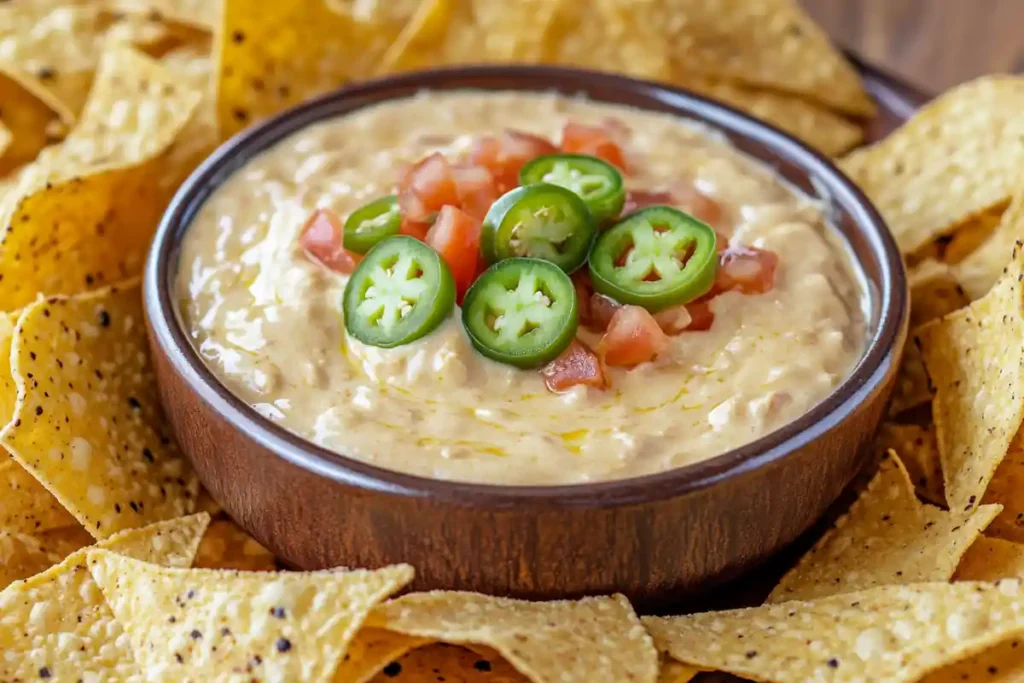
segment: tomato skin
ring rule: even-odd
[[[541,373],[548,389],[555,393],[564,393],[579,385],[589,386],[602,389],[608,385],[598,356],[578,339],[574,339],[562,354],[541,369]]]
[[[458,205],[461,209],[475,219],[482,221],[492,204],[497,200],[499,196],[493,176],[488,169],[482,166],[467,164],[454,164],[452,168],[452,175],[455,182]]]
[[[348,274],[352,273],[362,257],[343,248],[343,223],[338,215],[328,209],[319,209],[314,211],[306,221],[299,238],[299,244],[310,258],[321,263],[326,267],[336,272]]]
[[[451,165],[443,155],[435,152],[423,158],[406,172],[399,184],[398,201],[403,217],[413,222],[427,222],[446,205],[458,205],[457,188]]]
[[[606,366],[621,367],[634,367],[645,362],[651,361],[668,347],[669,339],[652,315],[645,309],[639,306],[627,305],[618,309],[612,319],[608,329],[598,345],[598,355]]]
[[[441,209],[436,221],[427,233],[424,241],[441,255],[451,271],[456,284],[457,296],[459,301],[476,278],[479,268],[479,252],[480,222],[455,206],[447,205]]]
[[[774,287],[775,275],[779,260],[778,255],[773,252],[752,247],[739,246],[730,248],[721,253],[719,267],[716,274],[715,289],[721,291],[737,291],[744,294],[764,294]]]
[[[589,272],[584,268],[575,272],[570,276],[573,282],[576,291],[579,320],[582,325],[589,326],[591,322],[591,318],[592,314],[590,306],[590,298],[595,293],[589,276]]]
[[[564,127],[562,134],[561,150],[565,152],[595,156],[615,166],[624,172],[628,172],[624,154],[616,139],[617,131],[611,130],[606,126],[592,126],[569,121]]]
[[[557,149],[551,142],[542,137],[514,130],[505,130],[500,137],[484,136],[478,139],[470,149],[467,160],[470,164],[481,166],[489,170],[494,180],[496,190],[499,195],[519,186],[518,174],[521,169],[527,162],[539,156],[555,153]]]
[[[400,228],[399,234],[407,235],[415,238],[424,241],[429,230],[432,224],[431,222],[416,222],[403,217]]]
[[[706,331],[711,329],[714,321],[715,315],[710,306],[711,296],[705,296],[686,305],[686,309],[689,314],[691,319],[685,331]]]
[[[591,320],[591,329],[598,331],[606,331],[609,327],[616,313],[623,305],[611,298],[602,294],[594,293],[591,298],[590,302]]]

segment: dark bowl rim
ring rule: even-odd
[[[598,508],[645,503],[694,492],[781,460],[840,426],[886,381],[899,362],[907,326],[908,310],[907,280],[898,248],[880,214],[866,197],[829,159],[778,129],[737,110],[681,88],[613,74],[566,67],[515,65],[477,65],[419,71],[360,82],[325,94],[261,122],[226,141],[192,173],[173,198],[155,234],[146,264],[143,295],[151,342],[160,347],[172,367],[198,398],[261,446],[297,466],[355,489],[411,497],[424,497],[454,505],[499,509],[527,505],[539,509]],[[414,88],[443,88],[446,81],[516,79],[535,79],[535,85],[466,85],[467,89],[577,92],[586,95],[591,90],[602,87],[663,102],[671,114],[752,139],[799,167],[845,206],[858,229],[867,239],[880,264],[879,319],[862,356],[852,373],[823,400],[796,420],[752,442],[705,460],[665,471],[623,479],[560,485],[506,485],[436,479],[387,469],[320,447],[270,421],[227,389],[201,359],[183,329],[170,285],[177,270],[171,262],[180,241],[174,239],[178,224],[209,196],[210,187],[239,154],[245,161],[283,137],[329,115],[323,114],[346,99]]]

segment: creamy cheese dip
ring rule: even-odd
[[[425,94],[385,103],[301,130],[246,164],[205,202],[184,240],[177,291],[187,332],[206,363],[230,390],[270,419],[317,444],[384,467],[437,478],[508,484],[555,484],[615,479],[661,471],[702,460],[757,439],[793,420],[825,398],[849,373],[866,347],[862,288],[844,246],[824,223],[819,207],[708,131],[669,115],[554,95],[465,91]],[[479,136],[513,128],[557,139],[566,120],[596,124],[612,116],[631,128],[629,187],[660,191],[689,184],[728,208],[728,224],[715,226],[730,242],[772,250],[781,257],[774,288],[764,295],[722,294],[711,301],[716,318],[710,331],[679,333],[658,360],[632,369],[611,368],[607,391],[579,386],[564,394],[549,393],[538,371],[517,369],[486,359],[474,351],[464,333],[458,310],[437,330],[415,343],[389,350],[366,346],[346,335],[340,306],[346,278],[311,261],[296,242],[307,217],[314,208],[330,207],[343,216],[376,197],[393,192],[400,168],[435,150],[456,158]]]

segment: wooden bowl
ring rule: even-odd
[[[304,570],[337,566],[372,567],[407,561],[417,568],[416,589],[451,588],[530,598],[552,598],[621,591],[642,605],[659,599],[685,597],[757,565],[805,531],[837,497],[860,467],[866,446],[883,414],[905,342],[908,308],[905,276],[895,243],[872,205],[829,161],[779,131],[738,112],[681,90],[617,76],[551,67],[502,66],[462,68],[409,74],[347,87],[285,113],[225,143],[184,185],[167,211],[154,241],[145,278],[145,301],[151,341],[163,401],[175,433],[209,491],[245,529],[287,563]],[[739,149],[770,164],[783,178],[824,203],[827,215],[849,242],[868,284],[870,341],[855,371],[827,399],[794,422],[750,444],[700,463],[648,476],[589,484],[550,486],[503,486],[435,480],[391,471],[320,448],[265,419],[222,386],[192,347],[181,321],[174,288],[181,239],[200,206],[225,179],[260,152],[304,126],[381,101],[409,95],[420,89],[556,90],[696,119],[726,134]]]

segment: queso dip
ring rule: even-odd
[[[319,445],[379,466],[436,478],[502,484],[562,484],[622,478],[657,472],[704,460],[763,436],[797,418],[821,401],[852,371],[866,345],[862,284],[842,243],[823,220],[820,207],[704,128],[672,116],[552,94],[462,91],[426,93],[377,105],[297,132],[247,163],[208,198],[185,236],[177,287],[184,323],[197,351],[225,386],[269,419]],[[590,265],[571,264],[572,281],[548,263],[560,282],[573,283],[578,327],[571,348],[582,354],[580,362],[544,361],[544,367],[521,367],[494,359],[468,335],[461,310],[450,302],[430,333],[392,347],[366,343],[347,331],[343,302],[352,267],[373,255],[350,254],[339,245],[330,258],[309,241],[313,215],[340,222],[364,205],[399,191],[402,232],[436,246],[458,224],[477,231],[492,199],[517,183],[502,176],[525,140],[560,153],[581,130],[585,140],[571,150],[600,157],[623,171],[625,214],[653,205],[674,207],[710,226],[713,262],[707,285],[671,306],[627,305],[601,293],[587,275],[604,234],[620,219],[618,206],[598,226]],[[421,195],[401,194],[422,187],[409,177],[433,163],[490,184],[482,208],[459,185],[458,210],[428,213]],[[477,269],[449,260],[459,302],[488,263],[485,257]],[[655,336],[640,350],[615,344],[635,342],[641,329]],[[623,268],[636,244],[606,263],[611,270]],[[695,247],[668,266],[688,269]],[[499,330],[501,312],[480,319]],[[530,242],[525,238],[500,243],[512,250]],[[551,306],[550,297],[538,291],[535,300]]]

